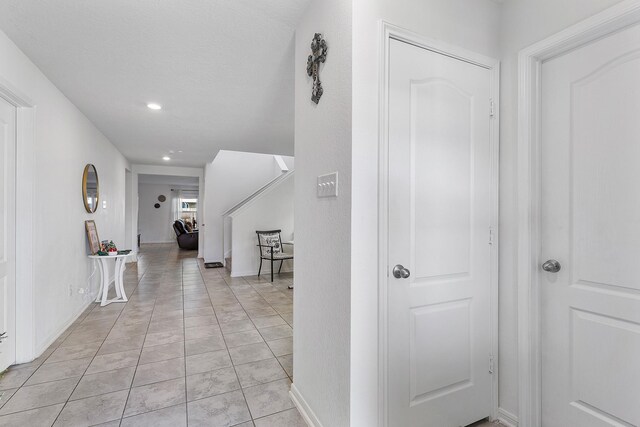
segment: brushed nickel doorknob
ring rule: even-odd
[[[400,279],[400,278],[405,279],[409,277],[410,275],[410,271],[402,265],[398,264],[393,268],[392,272],[394,277]]]
[[[548,272],[555,273],[559,272],[561,270],[561,266],[559,262],[557,260],[551,259],[542,264],[542,268],[543,270]]]

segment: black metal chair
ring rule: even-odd
[[[267,231],[256,231],[258,238],[258,245],[260,252],[260,264],[258,276],[260,276],[263,260],[271,261],[271,282],[273,282],[274,268],[274,261],[280,261],[280,264],[278,274],[280,274],[284,260],[293,259],[293,254],[283,252],[283,245],[280,234],[282,230],[269,230]]]

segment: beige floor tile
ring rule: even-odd
[[[0,427],[35,426],[51,426],[61,411],[64,405],[63,403],[54,405],[8,415],[0,416]]]
[[[174,406],[122,419],[121,427],[187,427],[186,403],[180,405]]]
[[[306,423],[296,408],[287,410],[255,420],[255,426],[258,427],[307,427]]]
[[[293,408],[294,405],[289,396],[290,384],[290,380],[286,379],[255,386],[244,389],[245,397],[254,419],[261,418],[285,410]]]
[[[287,375],[276,358],[268,359],[235,366],[236,371],[241,385],[244,388],[277,380],[287,378]]]
[[[8,414],[66,402],[79,380],[79,378],[74,378],[44,383],[20,388],[9,400],[0,411],[0,415]]]
[[[264,342],[259,332],[257,331],[248,331],[228,334],[224,335],[227,347],[230,348],[242,346],[257,343]]]
[[[176,358],[184,357],[184,344],[181,340],[177,342],[154,346],[144,347],[140,357],[139,364],[146,364]]]
[[[273,352],[275,356],[281,356],[293,353],[293,340],[292,336],[287,338],[284,338],[271,341],[267,341],[268,345]]]
[[[205,372],[218,369],[225,367],[232,366],[232,362],[226,349],[213,352],[200,354],[192,356],[188,356],[186,359],[186,374],[189,375]]]
[[[129,367],[83,376],[71,396],[70,400],[75,400],[113,392],[123,390],[127,390],[131,387],[136,367]]]
[[[54,427],[67,427],[90,426],[114,420],[120,419],[128,396],[128,390],[124,390],[116,392],[78,400],[67,403],[55,422]]]
[[[236,373],[233,367],[229,367],[221,369],[187,376],[187,400],[192,401],[240,389],[240,385],[237,378]]]
[[[133,388],[131,389],[124,413],[125,418],[126,417],[156,410],[180,404],[186,402],[186,395],[185,382],[184,377],[172,380],[166,381]]]
[[[234,426],[240,423],[252,420],[244,398],[242,392],[237,391],[223,394],[191,402],[188,403],[188,421],[189,425],[198,426]]]

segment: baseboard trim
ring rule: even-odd
[[[322,425],[317,417],[308,404],[295,385],[296,384],[292,384],[289,394],[296,407],[309,427],[322,427]]]
[[[518,417],[510,412],[502,408],[498,408],[498,421],[508,427],[518,427]]]
[[[233,267],[230,276],[233,277],[239,277],[256,276],[258,272],[257,270],[241,272],[237,272],[233,271]],[[270,270],[268,269],[263,269],[261,272],[261,276],[266,276],[270,275]],[[287,269],[283,268],[282,273],[291,273],[295,271],[291,269]],[[278,273],[274,270],[274,277],[277,277]]]
[[[45,340],[43,345],[37,347],[34,356],[32,360],[26,361],[17,361],[17,363],[27,363],[32,361],[39,357],[66,331],[95,300],[95,296],[90,300],[89,300],[82,305],[80,310],[70,317],[70,319],[60,328],[55,332],[46,340]]]

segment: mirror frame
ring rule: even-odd
[[[84,169],[82,181],[82,189],[83,201],[85,209],[88,213],[94,213],[97,209],[99,202],[99,179],[98,175],[97,170],[93,164],[87,164]],[[96,202],[92,210],[87,201],[87,180],[89,172],[92,167],[94,171],[96,176]]]

